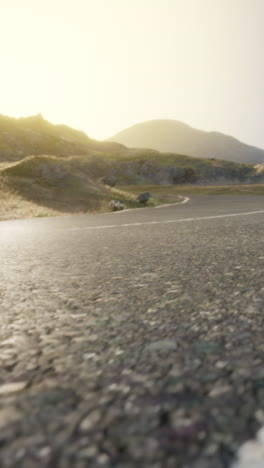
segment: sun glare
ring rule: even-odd
[[[0,26],[1,60],[0,113],[17,117],[40,113],[46,118],[54,122],[66,123],[86,131],[91,137],[103,139],[134,123],[155,118],[170,118],[184,121],[199,128],[224,131],[246,140],[252,136],[256,143],[263,139],[258,117],[262,112],[262,88],[264,69],[262,65],[260,45],[263,39],[260,20],[264,12],[264,4],[258,1],[198,0],[133,0],[71,0],[67,1],[57,0],[36,1],[32,0],[2,0],[1,5]],[[245,26],[248,32],[245,37]]]

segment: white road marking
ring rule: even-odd
[[[184,197],[179,195],[178,197],[182,199],[182,200],[183,201],[174,203],[161,205],[155,207],[155,209],[164,208],[164,207],[168,207],[181,204],[187,203],[190,199],[189,197]]]
[[[90,226],[74,228],[68,228],[64,230],[71,231],[86,230],[99,229],[103,229],[121,227],[144,226],[156,224],[163,224],[183,222],[198,221],[223,218],[243,216],[258,214],[263,214],[264,210],[255,211],[238,213],[233,213],[220,215],[206,216],[202,217],[186,218],[176,219],[161,221],[153,221],[141,222],[129,223],[118,225],[110,225],[94,226]]]
[[[177,196],[181,199],[183,199],[182,201],[168,204],[161,205],[153,207],[148,207],[151,208],[161,208],[173,206],[182,204],[186,203],[191,199],[188,197],[184,197],[180,195]],[[130,211],[142,210],[144,208],[142,207],[138,208],[130,208],[114,212],[106,213],[105,214],[105,215],[120,214]]]
[[[264,464],[264,426],[258,432],[255,440],[250,440],[245,442],[240,448],[238,452],[237,461],[233,464],[231,468],[263,468]]]

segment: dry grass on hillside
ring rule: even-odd
[[[17,193],[9,189],[6,185],[4,180],[0,178],[0,220],[18,219],[25,218],[35,217],[54,216],[61,214],[56,210],[42,206],[30,201],[25,199]]]
[[[76,214],[83,214],[89,212],[90,214],[110,212],[110,209],[108,204],[109,200],[102,201],[100,205],[93,209],[91,206],[86,210],[81,202],[79,204],[75,202],[73,206],[68,202],[63,205],[61,210],[45,205],[45,203],[36,202],[25,198],[15,191],[6,185],[6,181],[0,177],[0,221],[15,219],[20,219],[36,217],[43,217],[58,216]],[[113,191],[112,196],[114,198],[119,198],[120,196],[126,196],[126,193],[119,191]],[[134,205],[134,197],[132,197],[130,202]],[[54,201],[54,206],[58,206],[57,205]]]
[[[91,178],[75,164],[70,160],[46,156],[32,156],[10,166],[0,167],[0,220],[34,217],[65,215],[72,214],[105,212],[110,211],[109,203],[111,199],[120,199],[128,207],[137,206],[136,197],[132,195],[114,188],[107,187],[99,181]]]

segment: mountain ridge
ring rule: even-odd
[[[11,160],[15,161],[27,156],[34,154],[40,155],[43,154],[63,156],[69,156],[77,154],[88,154],[91,152],[119,151],[123,149],[123,145],[117,143],[96,141],[89,137],[83,132],[62,124],[55,125],[44,119],[40,113],[34,116],[17,118],[5,116],[0,114],[0,161],[7,160]]]
[[[264,163],[264,150],[242,142],[233,136],[216,131],[207,131],[196,129],[185,123],[177,120],[162,119],[138,123],[123,130],[108,139],[107,141],[115,141],[129,147],[151,148],[163,152],[171,152],[179,154],[185,154],[193,157],[204,158],[213,158],[242,163],[259,164]]]

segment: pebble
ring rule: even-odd
[[[98,453],[98,447],[96,445],[92,445],[88,447],[80,450],[78,454],[79,458],[91,458],[95,457]]]
[[[0,386],[0,396],[3,395],[19,392],[26,388],[28,382],[23,381],[21,382],[17,382],[4,384]]]
[[[38,456],[42,458],[45,458],[49,456],[51,452],[51,448],[47,446],[43,447],[38,451]]]
[[[184,369],[182,367],[175,365],[174,365],[169,372],[169,376],[175,377],[179,377],[183,375],[184,373]]]
[[[232,387],[227,385],[225,386],[221,386],[213,388],[209,393],[209,397],[213,398],[217,398],[217,397],[230,392],[232,389]]]
[[[131,389],[128,385],[120,384],[114,384],[116,383],[109,385],[108,389],[111,391],[116,392],[124,393],[125,394],[129,393]]]
[[[117,356],[124,354],[124,351],[122,349],[118,349],[114,351],[116,352],[114,354]]]
[[[81,432],[85,432],[91,430],[99,421],[101,417],[101,414],[99,410],[94,410],[86,416],[82,421],[80,424],[79,428]]]
[[[87,353],[83,354],[83,359],[86,360],[94,360],[92,359],[97,360],[98,358],[98,357],[96,353]]]
[[[5,340],[0,342],[0,346],[7,346],[24,345],[27,341],[25,337],[26,336],[20,335],[15,335]]]
[[[98,464],[103,466],[104,465],[108,464],[109,460],[109,456],[105,454],[100,454],[97,458],[97,462]]]
[[[225,369],[228,365],[229,364],[225,361],[217,361],[215,365],[217,369]]]

